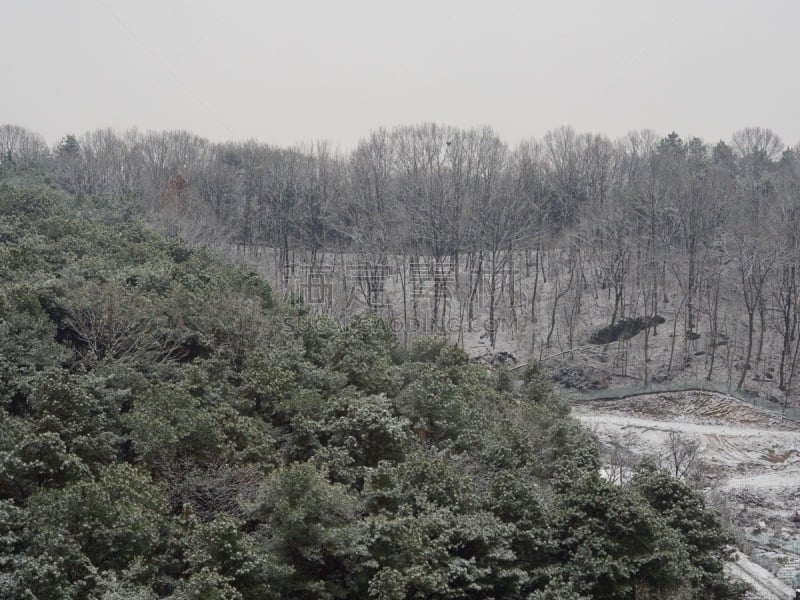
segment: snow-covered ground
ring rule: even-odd
[[[794,590],[773,576],[770,572],[759,565],[754,563],[741,553],[736,553],[735,561],[726,565],[726,573],[750,585],[753,591],[753,598],[772,600],[794,600],[795,596]]]
[[[430,257],[321,252],[313,261],[301,251],[291,257],[291,272],[284,277],[272,248],[253,248],[245,253],[234,247],[226,249],[232,261],[250,263],[272,282],[277,295],[303,298],[310,311],[346,321],[352,314],[368,310],[365,275],[378,264],[382,265],[376,310],[406,344],[419,335],[444,334],[474,357],[501,351],[513,353],[521,362],[542,361],[549,370],[591,371],[599,376],[592,388],[707,381],[713,389],[735,390],[744,364],[750,364],[742,389],[769,402],[782,404],[800,420],[800,399],[795,384],[789,392],[779,389],[782,344],[777,316],[766,318],[763,337],[758,323],[751,360],[746,362],[747,318],[738,288],[728,282],[720,292],[719,310],[711,311],[707,291],[699,290],[693,304],[696,323],[687,331],[686,300],[680,279],[668,268],[659,289],[656,313],[665,320],[659,327],[604,345],[590,343],[593,335],[610,324],[615,313],[613,292],[604,282],[604,270],[597,257],[583,256],[577,271],[570,275],[571,256],[567,249],[551,249],[540,254],[519,251],[496,275],[493,286],[488,263],[470,263],[464,254],[454,271],[448,261],[437,267]],[[645,307],[642,285],[650,279],[629,273],[623,300],[616,313],[617,319],[652,316],[653,306]],[[447,272],[438,276],[447,291],[436,300],[433,272],[443,267]],[[494,310],[495,344],[489,335],[491,306]],[[711,314],[717,314],[716,330],[712,330]],[[773,315],[774,307],[769,305],[767,315]],[[784,373],[792,370],[787,362]]]
[[[766,581],[760,586],[790,594],[790,586],[800,577],[800,476],[800,425],[731,397],[707,392],[684,392],[641,395],[613,400],[573,402],[573,414],[596,434],[605,452],[606,469],[610,476],[618,476],[636,458],[647,455],[656,457],[667,467],[674,467],[673,450],[678,445],[684,448],[698,448],[690,469],[695,480],[740,533],[740,539],[751,560],[764,566],[781,580],[770,583],[763,570],[749,568],[743,560],[732,568],[736,574],[749,573],[748,577],[760,576]],[[794,598],[793,594],[764,596]]]

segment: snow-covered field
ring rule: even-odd
[[[603,448],[609,476],[624,476],[625,467],[640,456],[655,456],[666,468],[674,468],[674,449],[697,448],[693,458],[684,458],[681,469],[690,461],[689,473],[740,534],[741,543],[752,561],[764,566],[783,582],[769,581],[763,570],[748,568],[746,561],[733,567],[736,574],[758,574],[766,581],[761,586],[790,593],[788,586],[800,582],[800,437],[800,425],[731,397],[707,392],[685,392],[641,395],[606,401],[575,401],[572,413],[596,434]],[[793,598],[793,594],[765,596]]]

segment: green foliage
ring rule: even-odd
[[[210,568],[204,567],[199,572],[193,573],[180,582],[179,586],[170,597],[174,600],[243,600],[244,596],[232,584],[229,578]]]
[[[415,340],[411,348],[408,353],[408,361],[412,362],[433,363],[443,369],[462,367],[469,362],[469,358],[465,351],[450,343],[443,337],[425,337]]]
[[[101,468],[98,478],[69,484],[62,489],[41,491],[30,497],[26,511],[21,516],[16,535],[25,539],[19,552],[9,560],[15,565],[10,577],[10,587],[16,597],[22,597],[28,589],[36,598],[84,598],[100,583],[103,572],[110,570],[122,573],[140,559],[153,556],[166,523],[167,507],[162,491],[147,478],[126,464]],[[7,525],[0,523],[2,537],[8,537]]]
[[[554,524],[553,498],[540,486],[533,484],[531,480],[513,471],[503,471],[498,474],[492,483],[489,496],[485,502],[487,508],[510,527],[507,538],[519,564],[525,571],[533,583],[547,579],[544,574],[549,566],[556,562],[558,546]]]
[[[512,391],[512,382],[511,377],[507,369],[504,367],[499,369],[496,376],[496,380],[495,387],[497,391],[507,393]]]
[[[50,194],[44,194],[38,191],[26,189],[17,189],[3,183],[0,187],[0,217],[6,217],[28,219],[32,220],[45,218],[57,214],[60,208],[56,199]]]
[[[188,539],[188,553],[191,575],[184,589],[179,588],[178,597],[183,593],[187,593],[194,588],[193,593],[198,594],[197,587],[215,588],[219,593],[231,594],[234,590],[241,598],[254,600],[270,597],[271,593],[268,581],[268,576],[272,570],[265,555],[259,552],[252,538],[247,536],[242,529],[240,520],[226,515],[221,515],[209,523],[197,526]]]
[[[273,415],[282,403],[290,397],[297,389],[295,381],[295,373],[290,369],[283,366],[262,351],[256,351],[247,357],[242,374],[243,383],[242,388],[243,395],[252,401],[252,410],[258,414]]]
[[[562,578],[553,578],[544,589],[535,591],[528,596],[529,600],[587,600],[592,597],[579,594],[575,589],[572,583]]]
[[[402,506],[416,514],[431,506],[448,508],[457,513],[464,513],[477,504],[472,482],[467,478],[459,474],[450,463],[442,458],[431,457],[416,452],[400,464],[394,465],[384,462],[369,474],[365,488],[365,494],[370,512],[388,511],[397,512]]]
[[[408,363],[405,372],[408,383],[397,396],[398,409],[401,413],[410,419],[414,431],[421,440],[440,444],[457,441],[459,437],[468,435],[473,427],[479,426],[477,407],[486,390],[472,381],[454,382],[447,372],[441,370],[433,365],[422,363]]]
[[[590,433],[569,417],[569,405],[555,395],[539,366],[529,368],[520,391],[506,371],[495,376],[441,337],[418,340],[404,353],[392,333],[374,314],[355,316],[345,328],[279,301],[254,269],[231,267],[211,251],[159,236],[135,218],[138,210],[124,199],[73,197],[35,180],[29,187],[0,185],[0,584],[5,598],[259,599],[264,598],[631,598],[640,593],[732,598],[739,592],[722,577],[729,538],[698,495],[664,473],[642,465],[630,486],[616,487],[598,477],[599,453]],[[60,160],[70,160],[69,144]]]
[[[329,482],[325,473],[309,463],[297,463],[275,471],[266,481],[252,507],[250,518],[259,524],[255,534],[257,545],[283,570],[275,576],[273,586],[280,597],[291,596],[301,598],[344,598],[353,593],[359,563],[363,560],[365,552],[358,525],[359,500],[342,485]]]
[[[555,520],[556,538],[559,542],[557,553],[565,577],[578,592],[596,598],[620,598],[632,596],[638,585],[644,583],[652,584],[662,590],[678,589],[682,586],[687,574],[692,572],[686,547],[651,507],[637,497],[606,481],[594,470],[574,471],[557,487],[559,508]]]
[[[536,363],[532,363],[526,370],[524,377],[523,395],[528,404],[532,406],[542,407],[557,417],[561,417],[566,416],[569,412],[569,405],[564,399],[560,398],[554,393],[553,388],[540,366]]]
[[[46,550],[50,540],[62,537],[73,539],[97,569],[120,569],[128,566],[136,556],[149,556],[158,544],[168,509],[162,490],[151,482],[150,478],[127,465],[122,464],[101,469],[96,481],[83,481],[72,483],[60,490],[42,491],[30,498],[28,508],[30,523],[37,526],[34,545]]]
[[[484,431],[485,435],[481,454],[481,458],[494,471],[512,470],[522,472],[535,472],[544,470],[540,465],[542,454],[536,445],[534,436],[540,436],[544,433],[533,431],[524,425],[524,421],[518,420],[517,415],[513,414],[506,416],[498,416],[490,421],[489,425]]]
[[[508,545],[509,526],[502,523],[489,512],[473,512],[466,515],[458,515],[448,508],[429,506],[415,515],[405,508],[392,515],[383,514],[372,517],[368,523],[368,544],[370,555],[377,564],[377,570],[370,579],[368,586],[370,596],[380,598],[457,598],[515,597],[526,578],[525,572],[515,566],[515,558]]]
[[[159,384],[135,399],[133,409],[125,415],[125,420],[131,431],[130,436],[134,450],[147,464],[154,466],[161,460],[172,461],[185,456],[208,458],[225,450],[226,440],[223,432],[219,426],[219,419],[222,415],[211,409],[204,409],[201,400],[192,396],[188,391],[175,384]]]
[[[638,466],[630,484],[665,520],[667,525],[680,537],[687,548],[692,569],[693,584],[703,590],[710,598],[735,598],[742,594],[742,590],[725,580],[723,573],[724,562],[731,559],[733,539],[732,535],[724,529],[717,514],[706,507],[703,497],[684,482],[673,477],[665,471],[657,468],[652,462],[645,461]]]
[[[514,525],[505,523],[492,512],[480,510],[472,481],[458,474],[445,460],[414,454],[395,467],[382,463],[370,476],[365,487],[368,508],[373,515],[368,522],[368,543],[370,556],[377,562],[377,569],[369,583],[370,594],[376,597],[509,597],[518,592],[527,579],[524,569],[520,568],[511,544]]]
[[[358,464],[368,467],[373,467],[383,460],[398,461],[402,460],[408,437],[408,420],[396,416],[393,402],[381,394],[376,396],[365,396],[341,397],[332,402],[327,410],[326,421],[326,432],[330,443],[350,447]]]
[[[384,393],[394,396],[400,385],[400,376],[398,367],[394,363],[394,358],[399,352],[396,339],[386,325],[377,317],[371,314],[357,315],[349,323],[333,336],[328,349],[329,364],[334,369],[346,375],[349,384],[367,393]]]
[[[57,330],[44,311],[34,290],[27,285],[9,287],[4,290],[0,287],[0,406],[4,406],[16,414],[25,409],[27,396],[30,392],[35,374],[49,368],[60,368],[69,355],[69,351],[55,341]]]
[[[51,432],[57,434],[65,444],[67,451],[91,466],[111,463],[116,457],[121,440],[119,423],[112,420],[114,415],[110,408],[102,404],[101,400],[76,377],[62,371],[52,371],[40,374],[32,381],[28,404],[31,416],[35,419],[35,432],[40,433]]]
[[[29,421],[0,412],[0,497],[21,500],[42,488],[63,485],[68,482],[88,475],[88,468],[78,457],[69,453],[65,442],[56,433],[50,432],[37,433],[33,429],[34,425]]]
[[[382,461],[401,462],[409,445],[411,433],[408,420],[397,416],[394,403],[383,395],[363,396],[345,393],[341,396],[334,398],[326,408],[321,433],[325,447],[317,453],[330,467],[331,477],[335,480],[360,486],[367,468],[375,467]],[[340,460],[334,458],[338,453]]]

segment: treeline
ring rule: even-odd
[[[289,289],[299,277],[336,273],[339,297],[357,297],[365,308],[399,320],[406,332],[425,315],[425,331],[444,331],[455,316],[460,339],[478,315],[485,316],[491,345],[495,346],[498,320],[530,324],[530,349],[537,356],[578,347],[589,335],[580,329],[590,306],[599,306],[611,331],[620,319],[636,316],[652,322],[669,306],[676,337],[663,378],[681,370],[698,350],[706,355],[701,376],[731,378],[738,385],[767,376],[784,392],[792,392],[800,358],[798,252],[797,230],[800,223],[800,165],[797,149],[787,148],[771,130],[751,127],[735,133],[729,143],[708,144],[697,138],[682,140],[675,132],[663,138],[645,130],[615,141],[563,127],[511,150],[491,129],[467,130],[429,124],[372,132],[348,155],[337,154],[326,143],[282,149],[253,142],[214,144],[185,132],[117,133],[107,130],[67,138],[51,150],[34,134],[9,126],[0,129],[6,164],[41,164],[71,192],[88,195],[134,197],[161,217],[170,231],[192,238],[227,242],[244,252],[274,261],[273,284]],[[646,382],[656,374],[649,372],[647,339],[643,355],[631,369]],[[330,315],[344,310],[327,296],[322,303]],[[425,286],[432,300],[424,306],[416,300]],[[716,351],[724,341],[736,349],[721,356]],[[387,291],[386,272],[393,274],[394,289]]]
[[[453,598],[739,598],[742,592],[723,577],[729,537],[697,492],[645,461],[622,486],[600,477],[598,450],[589,433],[570,418],[568,405],[555,396],[538,369],[528,371],[522,391],[514,392],[507,374],[470,363],[465,353],[438,337],[418,340],[406,351],[375,315],[361,315],[342,328],[276,298],[267,282],[248,267],[233,267],[213,253],[155,233],[135,220],[136,210],[125,201],[72,196],[31,173],[6,177],[0,188],[0,589],[4,598],[77,599]]]

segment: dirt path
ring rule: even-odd
[[[607,413],[595,413],[582,407],[574,410],[573,414],[589,426],[593,423],[618,426],[622,428],[627,428],[663,431],[671,431],[703,435],[747,437],[752,436],[780,440],[786,443],[797,443],[800,439],[800,432],[777,431],[769,429],[736,426],[735,424],[727,425],[708,425],[686,422],[639,418]]]
[[[737,553],[735,562],[728,563],[726,570],[730,575],[750,585],[757,597],[769,600],[794,600],[795,594],[791,588],[783,583],[762,567],[754,563],[741,553]]]

